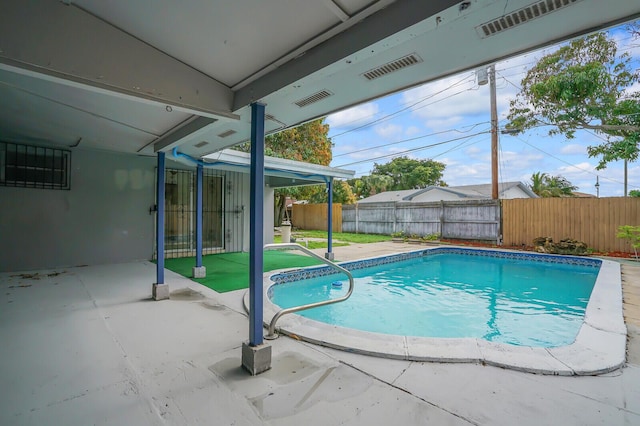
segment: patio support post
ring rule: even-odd
[[[202,278],[206,277],[206,268],[202,264],[203,238],[202,232],[203,230],[203,168],[202,164],[197,164],[196,183],[196,264],[192,272],[194,278]]]
[[[332,216],[333,208],[332,210],[333,200],[333,178],[329,178],[329,181],[327,182],[328,202],[328,221],[327,225],[328,231],[328,249],[326,254],[325,252],[325,258],[332,261],[334,260],[334,254],[332,251],[332,222],[333,224]]]
[[[165,238],[164,234],[165,210],[165,152],[158,152],[157,157],[157,166],[156,199],[157,204],[156,227],[156,282],[152,286],[152,296],[154,300],[161,300],[169,298],[169,285],[164,283],[164,269],[165,251],[164,244]]]
[[[253,375],[259,374],[271,368],[271,346],[263,344],[263,254],[264,238],[263,234],[264,184],[264,124],[265,108],[264,104],[255,103],[251,105],[251,154],[250,177],[250,244],[249,253],[250,257],[249,268],[249,341],[242,344],[242,366]]]

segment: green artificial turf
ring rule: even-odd
[[[192,278],[192,269],[195,265],[195,257],[165,259],[165,268],[191,279],[218,292],[225,292],[248,288],[249,284],[249,253],[225,253],[203,256],[203,264],[206,268],[206,278]],[[264,256],[264,272],[287,268],[311,266],[321,264],[318,260],[307,256],[278,251],[265,251]]]

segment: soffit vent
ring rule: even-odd
[[[277,121],[273,115],[269,114],[265,114],[265,120]]]
[[[202,141],[200,142],[196,144],[195,143],[195,147],[200,148],[204,147],[204,146],[209,144],[210,143],[206,141]]]
[[[298,107],[304,107],[333,95],[332,93],[326,90],[321,90],[321,91],[294,102]]]
[[[237,131],[231,129],[219,134],[218,133],[218,137],[223,138],[225,138],[233,134],[237,133]]]
[[[421,58],[417,54],[413,53],[373,69],[369,70],[362,74],[367,80],[372,80],[402,69],[418,63],[423,62]]]
[[[489,37],[503,32],[519,25],[569,6],[582,0],[542,0],[534,3],[476,27],[476,29],[481,38]]]

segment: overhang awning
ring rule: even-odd
[[[265,178],[265,185],[274,188],[311,185],[316,184],[325,184],[331,179],[348,179],[354,177],[355,171],[342,169],[273,157],[265,156],[264,170]],[[170,158],[187,165],[201,164],[207,168],[245,173],[249,173],[251,161],[250,154],[230,149],[226,149],[215,153],[204,156],[200,160],[174,150]]]

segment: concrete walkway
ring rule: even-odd
[[[167,281],[172,291],[171,300],[153,303],[149,295],[156,265],[147,262],[85,267],[25,274],[0,274],[2,293],[0,316],[0,385],[4,391],[0,403],[0,425],[70,425],[83,424],[132,425],[183,424],[242,425],[389,425],[514,425],[560,424],[565,425],[640,425],[640,372],[634,348],[626,368],[600,377],[563,377],[541,376],[474,364],[443,364],[399,361],[362,356],[315,346],[284,337],[271,342],[273,349],[273,369],[257,377],[250,377],[240,368],[241,344],[248,337],[248,320],[241,308],[242,291],[220,294],[167,271]],[[639,289],[638,276],[628,272],[625,264],[625,287]],[[380,246],[367,245],[364,257],[376,256]],[[391,244],[394,251],[416,249],[412,246]],[[336,247],[336,258],[343,258]]]

